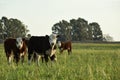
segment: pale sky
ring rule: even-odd
[[[86,20],[90,23],[93,22],[98,22],[103,32],[103,34],[108,34],[113,37],[115,41],[120,41],[120,0],[0,0],[0,18],[2,18],[2,16],[6,16],[8,18],[16,18],[23,22],[26,26],[27,24],[29,31],[30,29],[30,34],[35,35],[44,35],[48,34],[48,35],[52,33],[52,31],[51,29],[54,24],[62,20],[64,20],[68,21],[72,19],[77,19],[80,17]]]

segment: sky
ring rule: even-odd
[[[27,25],[31,35],[39,35],[39,36],[48,34],[48,35],[52,33],[52,31],[51,29],[54,24],[62,20],[64,20],[68,21],[72,19],[78,19],[79,17],[84,19],[88,21],[88,23],[96,22],[100,25],[101,29],[103,32],[103,34],[108,34],[113,37],[114,40],[116,41],[120,41],[120,0],[0,0],[0,17],[1,19],[4,15],[5,16],[9,19],[10,18],[16,18],[23,22],[23,24]]]

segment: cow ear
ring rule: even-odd
[[[48,39],[49,39],[49,36],[48,35],[44,36]]]

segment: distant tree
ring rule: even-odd
[[[7,18],[6,17],[2,17],[2,19],[0,19],[0,35],[1,39],[5,39],[7,35],[7,32],[10,32],[6,30],[6,27],[8,27],[9,22]],[[6,25],[5,26],[5,24],[6,24]]]
[[[63,20],[58,23],[54,24],[52,28],[52,32],[55,33],[60,34],[64,40],[69,40],[71,35],[69,35],[70,33],[69,29],[70,31],[69,25],[70,27],[70,23],[66,22],[68,21]],[[69,34],[68,35],[68,33],[69,33]]]
[[[85,20],[81,18],[79,18],[76,20],[74,19],[70,20],[70,24],[71,24],[73,28],[72,33],[72,39],[74,40],[81,41],[84,40],[82,41],[86,40],[89,40],[89,36],[88,32],[89,30],[88,26],[88,22]]]
[[[3,34],[2,36],[3,33],[2,22],[0,19],[0,39],[3,39]]]
[[[88,24],[88,20],[87,22],[86,20],[82,18],[77,18],[79,19],[71,19],[70,22],[68,22],[64,20],[60,21],[60,22],[53,25],[52,30],[53,32],[58,34],[63,35],[61,36],[65,38],[65,40],[67,40],[80,41],[84,41],[93,40],[102,41],[103,38],[102,31],[98,23],[95,22]]]
[[[88,36],[88,40],[92,41],[93,39],[92,28],[92,26],[91,28],[89,24],[88,27],[88,32],[87,30]]]
[[[12,38],[21,37],[26,37],[26,36],[29,31],[27,28],[27,26],[23,24],[20,20],[11,18],[9,19],[6,17],[2,17],[2,19],[0,21],[0,28],[2,32],[1,33],[2,37],[3,35],[7,35],[3,37],[5,38],[8,37],[14,37]]]
[[[89,25],[92,30],[92,36],[93,40],[102,41],[103,37],[102,31],[99,24],[95,22],[91,23]]]
[[[103,37],[103,41],[111,41],[109,42],[114,41],[113,37],[108,34],[104,34]]]

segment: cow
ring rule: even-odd
[[[14,57],[14,59],[13,59],[16,63],[17,65],[21,57],[22,64],[24,62],[24,58],[26,54],[27,50],[26,48],[25,39],[20,37],[18,38],[14,39],[16,38],[9,38],[4,41],[4,48],[6,55],[8,63],[9,64],[11,64],[12,57]]]
[[[57,38],[58,36],[59,38],[59,36],[55,34],[51,34],[50,36],[46,35],[47,36],[32,36],[29,41],[28,48],[28,64],[30,65],[33,55],[36,54],[37,59],[37,63],[39,66],[39,60],[41,56],[44,56],[43,60],[44,58],[46,63],[47,63],[49,59],[49,57],[53,57],[51,56],[55,55],[56,50],[54,48],[56,44]]]
[[[63,53],[64,50],[67,50],[68,52],[68,56],[71,52],[72,54],[72,43],[73,42],[69,41],[64,42],[58,41],[58,47],[60,51],[60,53]]]

